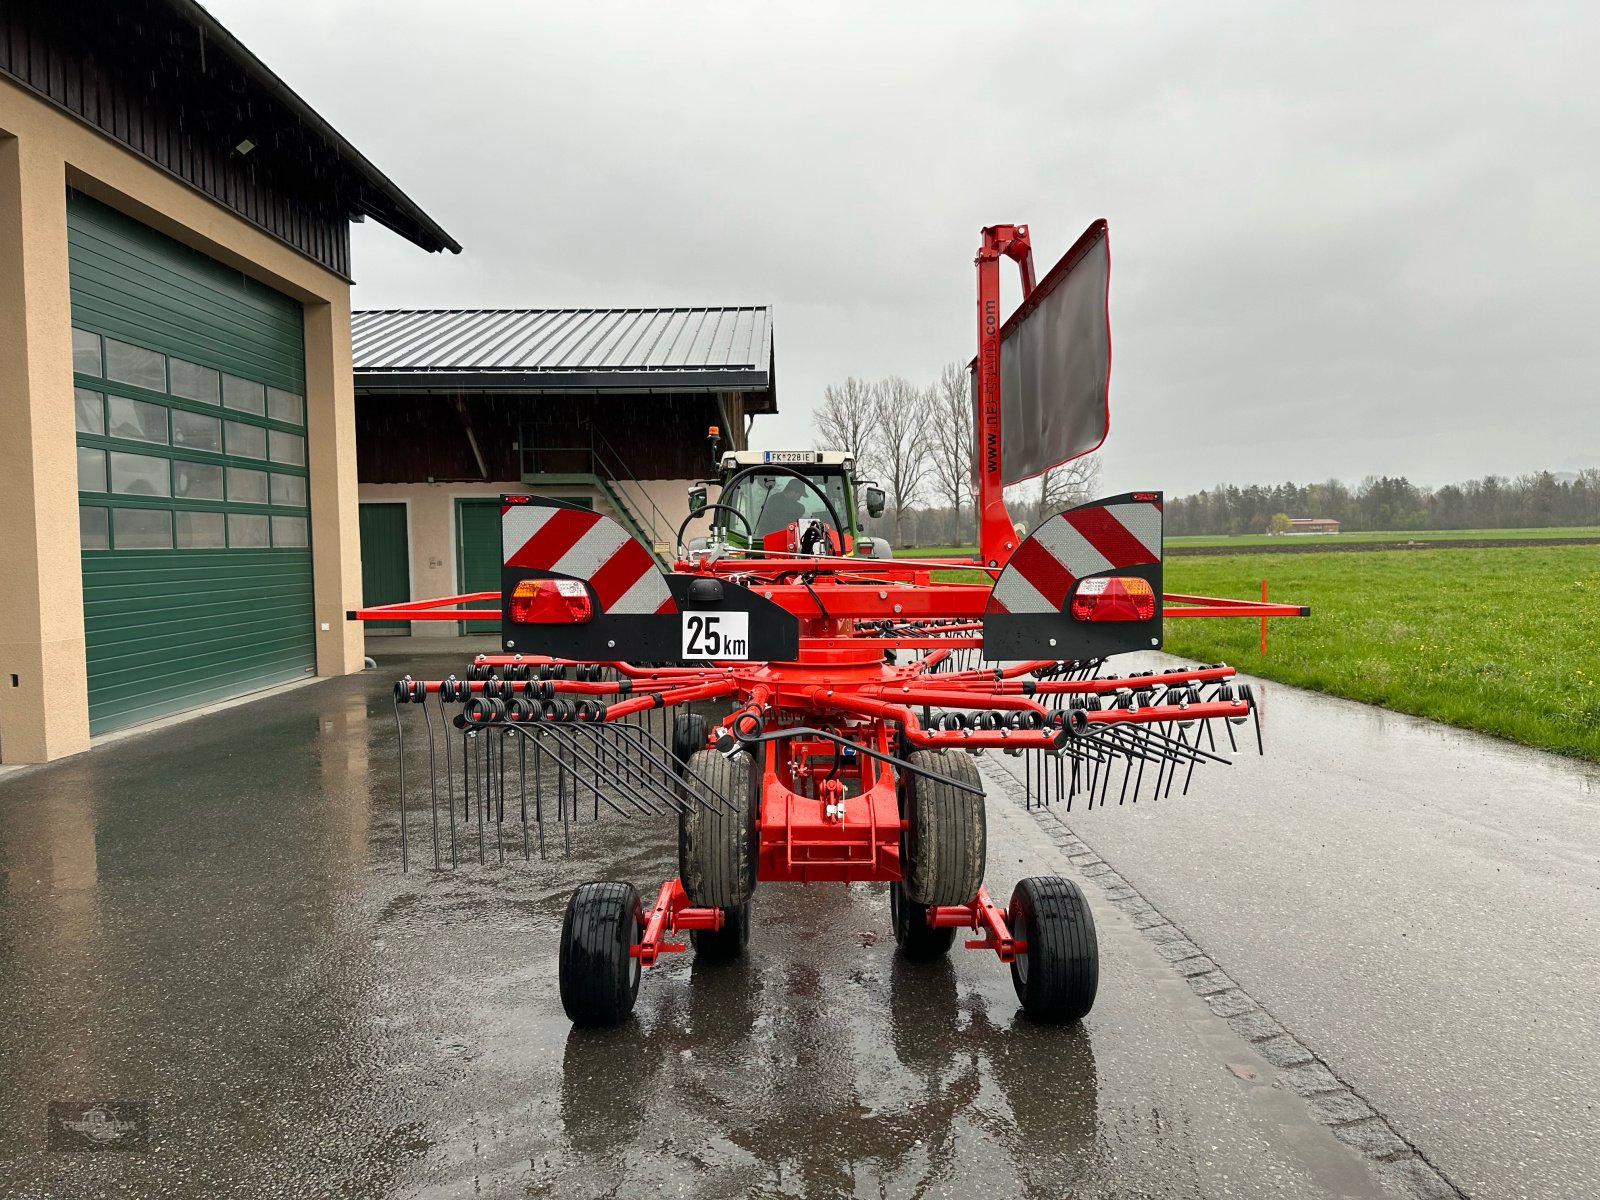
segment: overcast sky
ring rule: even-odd
[[[1593,58],[1600,18],[1592,5],[1123,3],[1093,5],[733,3],[574,4],[415,0],[206,0],[210,10],[463,244],[460,257],[427,255],[371,222],[353,231],[357,307],[772,304],[781,415],[756,420],[757,445],[811,445],[810,408],[828,381],[897,372],[920,382],[975,349],[973,256],[983,224],[1028,222],[1041,274],[1094,217],[1110,220],[1114,359],[1103,490],[1157,486],[1178,494],[1214,484],[1403,473],[1432,485],[1486,474],[1600,466],[1600,86]]]

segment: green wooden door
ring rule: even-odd
[[[482,499],[457,499],[456,510],[458,585],[462,593],[485,591],[499,592],[501,586],[502,552],[500,525],[500,501],[496,498]],[[499,633],[500,625],[496,621],[460,622],[463,634]],[[469,607],[495,607],[493,602]]]
[[[87,669],[91,731],[97,733],[310,674],[315,666],[302,310],[298,303],[76,192],[67,200]]]
[[[395,603],[411,599],[407,519],[407,507],[404,503],[386,502],[369,502],[359,504],[359,522],[362,565],[363,606]],[[367,632],[392,633],[410,633],[410,621],[376,621],[365,623]]]

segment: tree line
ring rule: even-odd
[[[1166,501],[1166,533],[1171,536],[1263,533],[1275,531],[1274,517],[1338,519],[1343,530],[1428,530],[1600,526],[1600,469],[1589,468],[1574,474],[1556,475],[1546,471],[1511,478],[1491,475],[1476,480],[1429,489],[1400,478],[1369,476],[1353,489],[1335,478],[1320,483],[1237,486],[1228,484]]]
[[[975,541],[976,514],[970,485],[975,428],[968,368],[963,362],[947,363],[936,380],[919,386],[896,374],[868,381],[849,376],[841,383],[827,386],[815,411],[816,449],[843,450],[855,459],[857,477],[876,479],[888,495],[889,508],[882,522],[870,522],[872,533],[890,536],[894,546],[963,545]],[[1008,507],[1017,522],[1031,526],[1046,515],[1090,498],[1100,467],[1090,455],[1047,472],[1039,478],[1006,490]]]

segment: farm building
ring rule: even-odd
[[[1302,533],[1335,534],[1340,533],[1340,523],[1337,519],[1323,518],[1290,518],[1291,532]]]
[[[350,367],[350,221],[373,219],[426,251],[460,250],[450,236],[216,21],[191,0],[18,0],[0,8],[0,311],[1,523],[8,561],[0,577],[0,761],[37,762],[87,749],[92,735],[288,680],[361,669],[362,633],[342,617],[360,598],[356,452]]]
[[[753,417],[776,411],[772,321],[766,307],[710,308],[360,311],[354,317],[354,356],[364,592],[369,604],[500,588],[499,494],[527,490],[577,501],[612,515],[661,556],[670,556],[692,482],[713,472],[708,428],[718,427],[723,450],[744,448]],[[417,622],[418,634],[454,634],[455,623]]]

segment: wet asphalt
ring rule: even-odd
[[[1452,1184],[1472,1197],[1600,1197],[1600,904],[1600,766],[1560,758],[1419,719],[1256,680],[1264,701],[1267,756],[1241,759],[1183,800],[1073,814],[1070,827],[1198,943],[1222,968],[1434,1162]]]
[[[573,1032],[561,1012],[555,975],[557,930],[570,888],[587,878],[628,878],[646,892],[675,870],[673,828],[663,819],[585,821],[573,829],[572,853],[524,863],[513,837],[506,861],[435,874],[415,824],[413,870],[400,871],[391,661],[374,673],[310,686],[0,780],[0,1188],[4,1196],[1109,1196],[1403,1196],[1332,1132],[1166,962],[1126,913],[1085,886],[1100,925],[1103,973],[1097,1006],[1080,1028],[1038,1028],[1019,1013],[1006,968],[976,951],[927,968],[896,957],[882,887],[760,887],[749,957],[717,966],[677,954],[646,975],[633,1021],[617,1031]],[[1592,1141],[1594,1034],[1581,1028],[1594,983],[1593,889],[1580,896],[1595,795],[1510,764],[1530,790],[1521,817],[1457,814],[1427,771],[1385,799],[1328,793],[1330,777],[1352,774],[1353,745],[1325,758],[1284,747],[1297,702],[1277,690],[1268,722],[1278,755],[1197,779],[1194,797],[1072,819],[1072,825],[1303,1038],[1316,1042],[1444,1166],[1483,1181],[1473,1195],[1593,1194],[1577,1147]],[[69,1154],[45,1148],[45,1105],[52,1100],[121,1100],[149,1105],[151,1144],[144,1153]],[[1043,825],[1007,800],[990,800],[990,889],[1003,897],[1022,874],[1074,871]],[[1384,719],[1353,717],[1361,737],[1444,763],[1462,754],[1453,734],[1390,731]],[[1463,915],[1464,877],[1445,857],[1516,862],[1518,876]],[[1556,1025],[1471,1024],[1509,989],[1525,1016],[1568,1011]],[[1414,922],[1395,914],[1397,875],[1432,897]],[[1534,1167],[1572,1188],[1507,1191]],[[1506,913],[1529,895],[1549,937]],[[419,675],[460,668],[455,657],[406,662]],[[1572,956],[1563,945],[1587,918],[1588,949]],[[1537,814],[1556,832],[1528,835]]]

